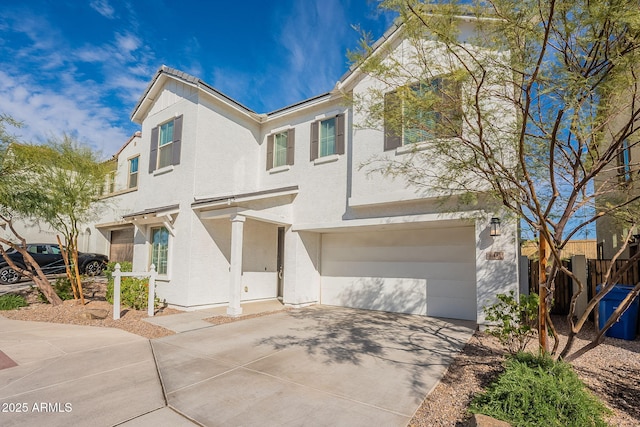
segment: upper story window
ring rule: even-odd
[[[632,178],[631,163],[631,154],[629,141],[625,139],[622,144],[619,150],[618,157],[618,178],[621,183],[627,183],[631,182]]]
[[[129,165],[128,184],[128,188],[136,188],[138,184],[138,170],[139,156],[136,156],[128,160]]]
[[[418,82],[402,87],[385,95],[384,105],[385,127],[385,150],[393,149],[403,145],[418,143],[438,138],[452,138],[462,134],[462,103],[461,84],[448,76],[442,76],[430,80]]]
[[[157,169],[180,164],[182,128],[183,116],[179,116],[152,129],[151,136],[151,145],[149,171],[150,173]]]
[[[107,195],[115,192],[116,180],[116,171],[110,171],[106,176],[106,178],[103,191],[101,191],[101,195]]]
[[[173,150],[172,144],[174,140],[174,120],[171,121],[160,126],[160,137],[158,145],[158,149],[159,153],[158,158],[158,168],[166,167],[172,164],[172,159],[173,155],[172,148]]]
[[[267,162],[266,166],[267,170],[278,167],[288,165],[293,165],[294,161],[295,131],[293,128],[267,136]]]
[[[311,136],[310,157],[311,161],[321,157],[329,156],[335,154],[344,154],[345,150],[345,117],[343,113],[335,116],[313,122],[311,125]]]

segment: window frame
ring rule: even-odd
[[[172,170],[172,166],[180,164],[183,130],[183,115],[176,116],[159,124],[151,129],[151,137],[149,161],[149,174],[153,173],[157,170],[167,171]],[[160,145],[161,137],[161,128],[173,121],[173,133],[171,142],[167,141]],[[167,155],[168,164],[160,166],[160,152],[161,148],[163,153],[169,151],[171,155]]]
[[[158,275],[168,277],[170,272],[169,265],[170,267],[171,244],[171,235],[168,229],[165,226],[159,225],[157,226],[149,226],[149,258],[148,267],[150,268],[151,264],[155,264],[155,269]],[[163,230],[166,234],[166,248],[165,253],[164,260],[160,258],[160,252],[158,252],[157,258],[154,263],[154,251],[155,253],[154,244],[154,234],[155,230]],[[164,261],[164,268],[161,269],[161,262]]]
[[[632,179],[631,160],[631,145],[628,140],[629,139],[624,139],[619,150],[617,158],[618,168],[618,179],[621,184],[627,184],[631,183]]]
[[[140,168],[140,154],[129,157],[127,160],[128,169],[127,188],[129,189],[133,189],[138,187],[139,174]],[[131,171],[132,163],[135,160],[137,160],[136,165],[136,171],[134,172]],[[132,185],[132,178],[135,174],[135,185]]]
[[[286,166],[294,165],[295,147],[295,128],[288,128],[281,130],[275,131],[267,136],[266,170],[277,169],[279,170]],[[278,135],[282,135],[286,135],[286,145],[284,153],[284,163],[280,164],[276,164],[276,140]]]
[[[158,126],[158,148],[156,169],[161,169],[172,165],[173,145],[175,138],[175,118],[163,123]],[[171,131],[171,140],[167,141],[163,143],[163,127],[170,127]],[[161,164],[163,157],[163,153],[168,153],[172,156],[165,155],[167,164]]]
[[[320,158],[341,155],[345,153],[346,127],[345,115],[343,112],[339,114],[333,114],[322,117],[311,123],[311,133],[310,156],[310,160],[313,161]],[[335,120],[333,130],[333,152],[322,153],[322,124],[327,122],[330,120]]]
[[[432,140],[454,138],[458,137],[462,134],[463,120],[463,104],[462,83],[451,78],[451,74],[444,74],[425,80],[412,82],[392,91],[387,92],[384,97],[384,150],[386,151],[402,147],[412,147]],[[424,124],[428,121],[434,123],[421,127],[412,127],[407,122],[407,98],[412,97],[419,100],[428,90],[435,90],[433,104],[429,110],[416,112],[420,116],[414,122],[420,122]],[[387,121],[396,114],[400,124],[399,129],[394,129]],[[412,132],[419,135],[421,134],[425,137],[412,140],[408,140],[407,132]],[[439,127],[444,121],[455,122],[455,126]],[[453,87],[452,91],[445,91],[442,87]],[[444,133],[447,129],[450,133]]]

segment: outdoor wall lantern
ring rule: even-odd
[[[500,218],[494,217],[492,217],[490,223],[490,236],[500,236],[501,234],[501,222]]]

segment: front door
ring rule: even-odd
[[[284,271],[284,247],[285,227],[278,227],[277,253],[277,298],[282,301],[283,297]]]

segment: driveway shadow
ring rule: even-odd
[[[293,319],[291,333],[270,336],[259,340],[258,345],[269,345],[275,350],[300,348],[326,365],[347,364],[358,366],[370,366],[372,357],[378,363],[384,363],[392,375],[402,374],[409,383],[419,402],[433,388],[457,352],[461,350],[471,337],[476,326],[474,322],[459,320],[434,318],[421,316],[322,306],[288,312]]]

